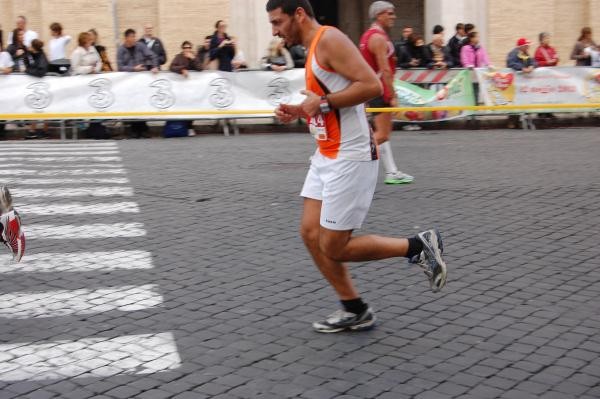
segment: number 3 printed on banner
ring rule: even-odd
[[[52,95],[49,91],[50,86],[46,83],[42,82],[37,82],[27,86],[27,88],[33,92],[25,96],[25,104],[30,108],[34,110],[42,110],[48,107],[52,102]]]
[[[157,89],[154,95],[151,96],[150,100],[150,104],[156,108],[161,109],[168,109],[174,105],[176,100],[175,95],[171,89],[172,87],[171,83],[165,79],[160,79],[151,83],[150,87]]]

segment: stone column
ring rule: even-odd
[[[476,26],[476,30],[480,33],[480,37],[484,46],[488,46],[487,40],[488,36],[488,0],[456,0],[452,1],[442,0],[425,0],[425,37],[428,42],[431,39],[433,27],[438,24],[445,28],[445,38],[447,42],[454,34],[456,24],[460,22],[465,23],[472,23]]]
[[[258,67],[260,60],[265,52],[272,38],[271,27],[268,20],[268,16],[265,7],[266,2],[253,0],[230,0],[230,21],[229,28],[230,34],[237,38],[239,48],[243,51],[247,62],[250,67]]]

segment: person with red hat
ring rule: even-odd
[[[537,64],[534,58],[529,54],[529,50],[531,43],[528,39],[524,38],[520,38],[517,42],[515,48],[508,54],[507,59],[507,67],[508,67],[516,71],[520,71],[525,73],[529,73],[533,71]]]

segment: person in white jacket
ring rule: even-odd
[[[78,41],[79,46],[75,49],[71,55],[71,65],[72,73],[76,75],[96,73],[101,72],[102,64],[99,54],[93,45],[93,36],[88,32],[83,32],[79,34]]]
[[[49,42],[49,49],[50,61],[66,59],[66,49],[71,41],[71,36],[63,35],[63,29],[60,23],[55,22],[50,25],[50,29],[52,38]]]

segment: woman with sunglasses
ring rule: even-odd
[[[194,53],[192,43],[188,41],[184,41],[181,46],[182,52],[176,55],[172,62],[170,66],[170,71],[176,73],[184,75],[186,77],[188,77],[190,69],[191,70],[201,71],[203,68],[202,63],[199,61]]]

